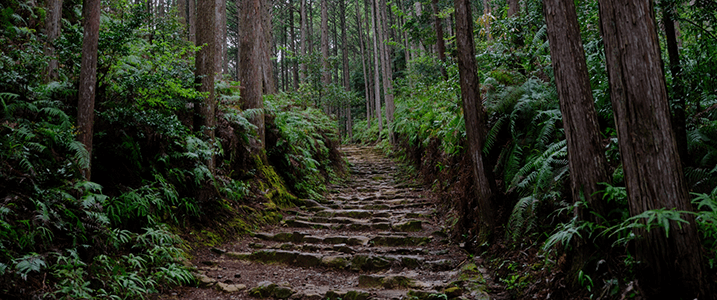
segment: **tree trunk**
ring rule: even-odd
[[[260,15],[256,16],[260,18],[258,27],[261,34],[258,37],[258,41],[260,46],[261,68],[261,73],[257,74],[262,74],[263,90],[265,94],[275,94],[277,86],[273,70],[274,70],[271,58],[273,56],[272,45],[273,37],[272,39],[271,6],[267,4],[266,0],[260,0]]]
[[[295,58],[298,54],[296,47],[296,37],[294,19],[294,9],[295,11],[294,5],[291,0],[289,0],[289,18],[291,41],[291,49],[293,53],[294,58],[292,61],[292,66],[293,88],[296,92],[299,88],[299,77],[298,60]]]
[[[366,118],[368,127],[370,128],[371,121],[370,106],[370,85],[369,80],[370,76],[367,71],[366,62],[366,56],[363,36],[361,24],[362,22],[360,15],[359,7],[358,2],[355,6],[356,8],[356,16],[358,36],[359,40],[359,44],[361,55],[361,61],[364,79],[364,89],[366,104]]]
[[[187,0],[188,6],[187,20],[188,26],[188,31],[189,41],[190,41],[196,44],[196,28],[197,24],[196,7],[196,0]]]
[[[586,201],[588,205],[587,210],[577,204],[575,213],[580,220],[587,220],[599,225],[602,221],[589,211],[595,212],[601,216],[606,216],[605,204],[601,196],[596,194],[599,189],[598,183],[610,181],[607,172],[607,163],[600,136],[597,115],[594,104],[574,2],[570,0],[544,0],[544,11],[555,78],[561,108],[563,124],[567,142],[572,198],[575,203]],[[583,240],[576,240],[576,248],[569,257],[571,268],[569,278],[573,278],[576,273],[583,269],[595,247]],[[571,279],[573,286],[579,286],[576,281]]]
[[[226,45],[226,0],[215,0],[215,18],[214,20],[216,25],[213,30],[215,37],[215,50],[216,52],[214,62],[214,67],[215,81],[220,81],[223,73],[224,60],[224,56]]]
[[[519,0],[508,0],[508,17],[513,17],[518,15],[520,11],[520,9]]]
[[[47,16],[46,20],[47,42],[47,46],[44,53],[50,58],[47,69],[45,82],[48,83],[57,80],[59,76],[58,70],[59,66],[58,60],[55,57],[54,41],[60,36],[61,31],[62,9],[63,0],[47,0]]]
[[[440,16],[439,18],[438,0],[432,0],[431,6],[433,10],[434,28],[436,32],[437,39],[436,41],[438,59],[444,64],[446,59],[445,53],[446,51],[444,38],[443,33],[443,27]],[[447,73],[443,65],[441,65],[440,70],[444,80],[448,79]]]
[[[346,91],[350,91],[349,71],[348,44],[348,40],[346,30],[346,19],[345,15],[346,11],[345,0],[340,0],[340,16],[341,36],[342,42],[343,78],[343,83]]]
[[[685,183],[674,134],[671,127],[669,109],[652,1],[635,1],[599,0],[599,11],[602,35],[604,40],[612,106],[617,127],[620,153],[622,159],[631,217],[636,216],[647,210],[666,208],[687,211],[693,211]],[[701,247],[693,215],[681,215],[688,223],[679,225],[671,221],[669,238],[662,229],[635,230],[642,238],[636,240],[636,259],[642,263],[637,273],[647,298],[688,299],[714,296],[706,292],[709,287],[704,278],[705,274],[701,260]]]
[[[377,35],[379,30],[377,27],[376,18],[377,20],[375,2],[376,0],[372,0],[371,3],[371,15],[373,31],[374,64],[375,68],[374,67],[375,101],[375,107],[374,107],[379,128],[379,133],[378,140],[380,140],[380,133],[383,129],[381,110],[380,83],[380,76],[379,72],[380,68],[380,56],[378,48],[378,40]]]
[[[302,57],[300,66],[301,70],[301,82],[304,83],[307,73],[308,69],[307,68],[307,64],[303,61],[307,60],[307,42],[308,34],[306,8],[306,0],[300,0],[301,2],[300,12],[301,22],[300,28],[301,34],[301,39],[300,44]]]
[[[378,38],[381,40],[379,53],[381,57],[382,72],[384,96],[386,115],[386,124],[390,130],[388,132],[390,144],[395,144],[395,135],[393,131],[392,124],[394,120],[394,113],[395,109],[392,82],[392,70],[390,62],[388,39],[388,33],[386,13],[386,6],[384,0],[377,0],[376,6],[379,18],[377,18],[377,26],[379,27]]]
[[[475,59],[475,49],[473,35],[473,23],[469,0],[455,0],[456,28],[456,36],[461,93],[466,130],[466,136],[468,147],[468,154],[472,160],[475,189],[477,196],[475,206],[463,204],[463,226],[469,229],[472,223],[478,230],[477,237],[478,244],[491,239],[492,230],[496,221],[495,209],[492,204],[496,189],[495,184],[491,177],[490,170],[483,158],[482,153],[485,136],[487,132],[480,93],[480,87]],[[473,211],[477,211],[478,217],[477,221],[471,217]]]
[[[321,51],[322,55],[321,64],[322,65],[321,76],[322,83],[326,86],[330,84],[331,82],[328,57],[329,55],[328,27],[327,0],[321,0]]]
[[[83,6],[83,15],[84,23],[83,42],[80,73],[78,91],[78,115],[77,120],[79,132],[77,138],[85,147],[89,154],[90,162],[92,157],[94,113],[95,95],[97,75],[96,73],[97,67],[99,34],[101,3],[101,0],[85,0]],[[91,180],[91,164],[88,164],[82,171],[83,176],[87,181]]]
[[[241,62],[240,81],[242,85],[241,95],[243,102],[244,109],[263,109],[262,92],[262,76],[256,76],[262,73],[262,44],[261,40],[264,36],[260,29],[262,26],[262,15],[263,9],[262,0],[243,0],[241,3],[242,19],[241,17],[242,32],[242,36],[240,44]],[[250,122],[256,126],[261,143],[260,148],[265,147],[265,134],[264,113],[259,113],[248,119]]]
[[[674,9],[674,4],[670,1],[664,0],[660,2],[662,6],[662,13],[666,37],[666,41],[669,59],[669,67],[672,77],[672,83],[671,88],[672,94],[672,98],[675,103],[672,120],[673,129],[676,135],[677,149],[683,165],[689,165],[690,161],[688,154],[688,148],[686,128],[685,105],[685,96],[683,88],[683,78],[678,46],[675,24],[673,19]]]
[[[582,196],[588,203],[589,208],[604,216],[603,202],[600,195],[593,195],[599,190],[598,183],[608,182],[607,163],[599,134],[599,127],[583,49],[575,7],[573,0],[544,0],[544,11],[557,90],[560,101],[563,122],[568,148],[568,155],[571,183],[571,190],[573,201],[581,201]],[[578,212],[579,218],[598,222],[591,215]]]
[[[203,46],[196,54],[195,63],[196,67],[195,72],[195,81],[199,86],[198,92],[209,93],[203,102],[195,103],[195,115],[194,130],[198,131],[204,126],[204,133],[209,139],[213,143],[214,138],[215,114],[216,107],[215,100],[214,86],[216,70],[216,61],[219,54],[217,50],[217,23],[215,18],[217,17],[216,8],[217,0],[199,0],[197,10],[197,44]],[[214,157],[212,157],[208,163],[209,169],[214,173]]]

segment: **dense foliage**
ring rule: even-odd
[[[238,84],[226,81],[216,84],[220,100],[218,139],[214,144],[192,128],[192,104],[205,96],[195,90],[193,57],[197,48],[176,34],[179,24],[171,18],[156,19],[156,27],[146,27],[147,15],[141,6],[116,7],[103,16],[100,38],[94,149],[92,157],[75,138],[77,83],[82,32],[78,9],[66,9],[61,36],[55,44],[61,65],[59,81],[46,81],[43,75],[50,58],[43,51],[45,44],[39,29],[43,11],[19,1],[0,4],[0,92],[0,298],[87,299],[135,299],[159,292],[170,286],[191,284],[196,280],[184,262],[190,245],[217,243],[224,234],[249,231],[252,223],[277,222],[277,208],[301,203],[298,197],[319,197],[328,179],[343,171],[343,163],[336,148],[339,142],[335,122],[320,111],[300,103],[301,99],[285,95],[267,98],[265,111],[241,110]],[[271,150],[265,154],[252,155],[251,147],[257,144],[256,127],[246,120],[248,115],[266,113],[272,135]],[[93,182],[85,181],[79,172],[92,162]],[[219,157],[216,172],[212,172],[206,163],[214,155]],[[66,8],[77,8],[74,2],[66,1]]]
[[[599,223],[580,221],[573,217],[574,207],[585,205],[580,199],[571,199],[569,187],[570,173],[561,113],[555,86],[541,3],[537,1],[526,1],[518,17],[508,17],[505,1],[486,8],[477,3],[476,32],[478,72],[482,82],[481,93],[489,127],[483,152],[508,203],[501,215],[504,238],[495,241],[496,245],[474,245],[476,250],[491,253],[497,275],[512,295],[519,298],[552,290],[558,291],[575,282],[583,296],[610,298],[638,293],[632,289],[635,271],[640,263],[635,261],[631,241],[639,238],[632,229],[664,230],[669,236],[671,225],[683,223],[687,214],[696,214],[710,274],[715,274],[715,207],[717,191],[713,155],[715,135],[713,106],[715,94],[714,85],[704,90],[704,83],[713,79],[714,57],[697,53],[714,51],[717,44],[711,29],[701,25],[715,17],[710,4],[678,5],[676,21],[682,26],[681,53],[685,94],[688,145],[690,161],[685,162],[685,174],[697,213],[657,209],[630,218],[609,94],[603,46],[599,32],[597,2],[576,1],[588,68],[605,152],[610,165],[611,181],[602,183],[601,197],[609,207],[607,214],[597,216]],[[380,147],[412,161],[412,166],[422,171],[436,191],[451,199],[472,196],[465,152],[465,129],[455,60],[451,56],[444,65],[430,54],[410,61],[405,78],[398,80],[394,129],[401,137],[400,147],[391,147],[385,139],[388,129],[382,135]],[[531,280],[555,275],[554,269],[565,268],[565,256],[574,253],[576,238],[598,244],[602,252],[594,254],[584,270],[568,270],[553,283],[533,284]],[[378,129],[375,123],[367,130],[365,121],[355,123],[357,142],[369,143],[377,141]],[[456,226],[454,234],[469,243],[477,237],[469,229]],[[425,70],[438,70],[443,65],[450,75],[444,80]],[[413,27],[408,29],[415,41],[422,35]],[[677,83],[667,71],[670,90]],[[421,23],[420,18],[408,21],[406,27]],[[457,201],[445,204],[458,210]],[[535,254],[534,258],[522,257],[525,252]],[[666,47],[663,43],[664,60],[668,61]],[[515,252],[496,251],[505,247]],[[452,218],[459,219],[464,212],[459,212]]]

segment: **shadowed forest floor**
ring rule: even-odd
[[[261,298],[294,299],[489,299],[503,298],[491,294],[491,290],[499,290],[480,263],[480,258],[469,255],[457,245],[451,243],[446,234],[446,217],[437,214],[437,202],[430,192],[416,184],[399,179],[397,164],[371,148],[350,147],[342,149],[350,164],[350,178],[339,184],[332,185],[325,199],[317,202],[311,201],[305,206],[284,211],[283,221],[279,225],[262,228],[249,236],[243,236],[219,247],[199,249],[191,262],[196,268],[201,287],[181,287],[162,295],[159,299],[240,299]]]

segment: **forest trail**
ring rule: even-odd
[[[486,292],[491,281],[485,271],[475,259],[450,241],[444,233],[446,217],[438,215],[434,199],[430,198],[431,194],[419,185],[403,182],[398,177],[396,163],[386,158],[376,150],[364,147],[347,147],[342,150],[350,163],[350,178],[342,183],[330,186],[326,199],[284,212],[284,218],[280,225],[266,227],[238,241],[216,248],[200,250],[194,261],[202,288],[182,287],[161,296],[160,299],[254,299],[258,298],[297,299],[491,299]]]

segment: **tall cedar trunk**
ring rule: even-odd
[[[214,138],[215,114],[216,105],[215,100],[214,85],[216,70],[217,49],[216,26],[216,0],[199,0],[197,10],[197,44],[203,47],[196,53],[195,64],[195,81],[199,86],[198,91],[209,94],[203,102],[195,103],[195,115],[194,130],[198,131],[204,126],[204,134],[213,142]],[[214,157],[212,157],[208,163],[209,169],[214,173]]]
[[[377,0],[377,10],[379,18],[377,18],[377,26],[379,26],[378,37],[381,41],[380,46],[380,51],[382,71],[382,75],[386,116],[386,124],[389,128],[389,140],[391,144],[395,144],[395,135],[392,126],[394,119],[394,114],[395,108],[392,83],[392,69],[390,63],[388,36],[389,31],[387,27],[386,8],[385,0]]]
[[[379,134],[378,138],[380,141],[380,133],[383,129],[381,110],[380,83],[380,76],[379,72],[380,68],[380,56],[378,48],[378,40],[377,35],[379,30],[377,27],[376,19],[377,19],[376,13],[375,2],[376,0],[370,0],[371,4],[371,14],[373,38],[374,66],[374,76],[375,94],[374,98],[375,102],[374,107],[379,128]]]
[[[371,11],[368,6],[372,4],[370,0],[364,0],[364,16],[365,26],[366,30],[364,31],[366,44],[365,44],[367,67],[367,73],[369,84],[369,105],[370,107],[369,112],[375,120],[376,116],[375,103],[376,103],[374,91],[373,87],[374,85],[374,70],[373,61],[374,57],[373,54],[376,51],[372,51],[367,47],[371,47],[372,43],[372,22]]]
[[[187,8],[188,2],[190,0],[178,0],[176,1],[177,9],[177,19],[178,21],[181,25],[180,30],[182,31],[182,35],[184,38],[188,37],[187,32],[188,32],[187,21],[188,21],[187,14],[188,6]]]
[[[241,24],[243,15],[242,9],[243,7],[240,3],[244,0],[235,0],[236,14],[237,33],[236,42],[236,77],[239,82],[241,75],[241,47],[240,47],[242,39],[243,31],[243,25]],[[189,0],[187,1],[193,1]]]
[[[672,98],[675,104],[672,120],[673,129],[675,132],[678,151],[683,165],[689,165],[690,161],[688,155],[687,135],[686,130],[685,103],[685,96],[683,88],[682,71],[679,54],[677,36],[677,32],[673,18],[674,9],[674,5],[673,1],[661,0],[663,21],[666,37],[666,41],[669,59],[669,67],[672,77],[672,84],[671,88],[672,94]]]
[[[47,69],[45,82],[48,82],[57,80],[59,76],[58,71],[59,65],[58,61],[55,57],[54,41],[60,36],[61,29],[62,9],[63,0],[47,0],[47,10],[48,9],[46,22],[47,46],[45,49],[45,54],[50,58]]]
[[[350,91],[349,72],[348,44],[348,40],[346,30],[346,20],[345,13],[346,9],[345,4],[345,0],[340,0],[340,11],[339,13],[340,17],[341,35],[342,43],[343,77],[343,83],[346,91]]]
[[[437,53],[438,57],[441,62],[445,62],[446,58],[445,54],[446,50],[445,46],[445,42],[443,34],[443,28],[442,21],[439,15],[438,0],[432,0],[431,6],[433,10],[434,28],[436,32],[436,43]],[[448,79],[447,73],[443,65],[441,65],[440,68],[441,73],[444,79]]]
[[[241,2],[242,19],[241,17],[242,34],[240,45],[241,60],[240,81],[243,87],[241,93],[244,109],[263,109],[262,92],[262,76],[256,76],[261,73],[262,53],[261,39],[263,39],[263,34],[260,29],[262,26],[262,10],[263,12],[262,0],[246,0]],[[261,143],[260,148],[263,148],[265,144],[265,126],[263,113],[256,113],[248,120],[256,126]]]
[[[260,19],[258,27],[261,34],[257,38],[260,46],[261,68],[261,73],[257,74],[262,74],[263,90],[265,94],[274,94],[277,88],[273,70],[274,70],[271,58],[273,56],[271,16],[271,6],[266,2],[270,0],[261,0],[260,15],[257,15]]]
[[[671,122],[652,1],[634,1],[598,0],[602,35],[604,39],[611,98],[617,130],[631,217],[636,216],[648,210],[664,208],[685,211],[693,211],[686,187]],[[680,225],[671,221],[669,238],[662,229],[636,231],[642,238],[636,240],[636,259],[642,262],[638,275],[648,298],[682,299],[692,299],[696,297],[714,297],[706,292],[708,285],[704,279],[704,272],[701,260],[701,247],[693,215],[681,215],[689,223]]]
[[[593,195],[599,190],[598,183],[608,182],[607,163],[599,133],[599,127],[583,49],[575,7],[573,0],[544,0],[544,13],[546,22],[552,61],[561,109],[564,128],[567,142],[571,184],[571,190],[573,201],[579,201],[584,197],[590,208],[599,214],[604,216],[603,202],[599,195]],[[598,220],[591,215],[578,212],[580,218],[597,222]]]
[[[362,21],[360,15],[359,7],[358,3],[355,5],[356,9],[356,20],[360,51],[361,53],[361,61],[364,79],[364,89],[366,104],[366,118],[368,127],[370,128],[371,121],[370,104],[370,74],[368,74],[366,64],[366,56],[364,44],[363,34],[361,25]]]
[[[593,99],[576,12],[573,0],[544,0],[544,11],[555,78],[561,108],[563,124],[567,142],[572,197],[574,202],[579,203],[583,200],[587,202],[589,209],[601,216],[607,215],[604,202],[600,196],[595,194],[599,189],[598,183],[608,182],[607,163],[600,139],[598,121]],[[574,251],[570,255],[571,275],[583,269],[594,249],[590,243],[579,240]],[[580,220],[585,220],[600,224],[600,219],[581,206],[576,206],[576,214]],[[578,286],[577,281],[571,279],[574,285]]]
[[[330,84],[331,82],[328,57],[329,55],[328,27],[327,0],[321,0],[321,51],[322,55],[321,64],[322,62],[321,78],[322,82],[325,86]]]
[[[475,49],[473,36],[472,15],[470,9],[469,0],[455,0],[456,28],[456,36],[461,93],[466,129],[466,136],[468,147],[468,152],[473,164],[475,189],[477,197],[475,205],[463,204],[464,219],[462,221],[464,228],[471,228],[471,223],[478,228],[478,243],[489,240],[496,221],[495,209],[492,204],[496,189],[495,184],[491,177],[490,170],[483,158],[482,153],[485,136],[487,132],[480,94],[475,57]],[[477,220],[472,219],[473,211],[477,212]]]
[[[330,42],[331,48],[331,55],[334,57],[338,57],[338,50],[339,46],[338,39],[338,34],[336,18],[334,18],[332,24],[332,34],[333,38]],[[338,78],[340,77],[339,72],[339,64],[334,64],[334,69],[332,73],[333,78],[332,82],[343,85],[342,81]],[[336,14],[330,14],[335,15]]]
[[[301,22],[300,26],[301,38],[300,44],[301,50],[301,54],[303,55],[300,66],[301,70],[301,82],[304,82],[308,71],[307,64],[303,61],[307,59],[307,41],[308,35],[306,7],[306,0],[301,0],[300,14]]]
[[[292,0],[289,0],[289,6],[290,4],[289,13],[289,19],[291,39],[291,49],[293,53],[294,57],[296,57],[297,53],[296,44],[296,37],[294,19],[294,13],[295,7]],[[293,88],[295,91],[299,89],[299,75],[298,60],[295,58],[292,61],[292,66]]]
[[[224,55],[226,27],[226,21],[224,20],[226,13],[226,0],[215,0],[215,17],[214,21],[216,25],[213,30],[215,37],[215,50],[216,52],[214,62],[214,67],[215,81],[219,81],[223,72],[224,59]]]
[[[196,9],[196,0],[187,0],[188,6],[187,18],[188,28],[188,37],[189,41],[194,42],[196,45],[196,29],[197,21],[196,23],[197,18]]]
[[[520,9],[519,0],[508,0],[508,16],[511,17],[516,16],[520,11]]]
[[[218,31],[222,32],[220,45],[222,50],[220,54],[220,61],[222,61],[221,65],[221,74],[228,74],[228,64],[229,60],[228,55],[228,44],[227,37],[228,33],[227,18],[227,0],[220,0],[222,5],[220,12],[221,18],[221,23]]]
[[[83,6],[84,32],[78,92],[78,115],[77,120],[79,132],[77,138],[85,147],[89,155],[90,163],[92,156],[93,134],[95,94],[97,76],[96,71],[97,67],[99,31],[101,4],[101,0],[85,0]],[[87,164],[87,168],[82,169],[82,174],[87,181],[91,180],[91,164]]]
[[[422,6],[421,2],[415,2],[414,5],[414,9],[416,16],[420,18],[422,15]],[[419,56],[423,54],[425,51],[425,47],[422,41],[419,40],[418,43],[419,49],[421,54],[416,54]]]
[[[308,46],[308,53],[310,57],[313,53],[314,49],[313,36],[313,32],[314,28],[313,24],[313,1],[309,0],[308,7],[307,5],[308,11],[308,40],[307,38]]]

